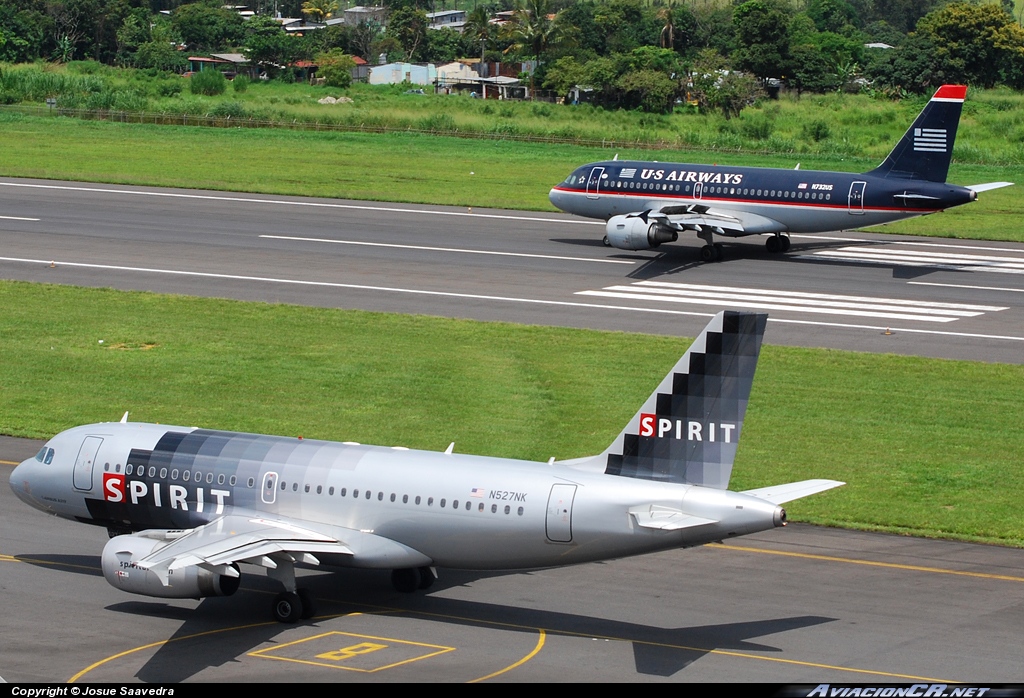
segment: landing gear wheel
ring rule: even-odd
[[[780,252],[785,253],[790,249],[790,244],[791,244],[789,236],[780,236],[779,240],[781,245]]]
[[[421,575],[418,569],[414,568],[407,568],[405,569],[397,569],[392,571],[391,579],[393,587],[398,591],[404,593],[413,593],[420,587],[421,579]]]
[[[603,242],[604,246],[608,247],[612,246],[610,241],[607,235],[603,237]]]
[[[278,622],[291,624],[298,621],[302,613],[303,605],[299,595],[293,592],[282,592],[276,596],[272,606],[273,616]]]
[[[781,245],[779,236],[775,236],[773,235],[767,239],[765,244],[767,252],[771,254],[775,254],[781,252]]]
[[[715,261],[721,261],[724,255],[724,249],[721,243],[716,243],[713,245],[715,252]]]
[[[308,589],[303,588],[299,588],[296,595],[300,598],[301,608],[300,618],[304,620],[312,618],[316,614],[317,608],[315,599],[311,594]]]
[[[418,586],[419,589],[424,590],[431,588],[435,582],[436,578],[432,570],[428,567],[421,567],[418,571],[420,575],[420,580]]]
[[[714,245],[708,244],[701,248],[701,261],[706,262],[711,262],[716,260],[717,256],[716,251]]]

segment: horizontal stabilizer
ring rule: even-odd
[[[664,530],[676,530],[717,523],[716,520],[690,515],[678,509],[657,505],[645,505],[632,508],[628,511],[640,527]]]
[[[992,182],[990,183],[972,185],[967,185],[966,188],[977,193],[1015,185],[1011,182]]]
[[[744,494],[762,499],[775,504],[781,504],[847,484],[839,481],[824,479],[813,479],[762,488],[741,492]]]

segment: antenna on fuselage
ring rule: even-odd
[[[447,448],[445,449],[444,453],[447,454],[452,455],[455,443],[456,442],[451,442]]]
[[[800,168],[800,163],[797,163],[795,167],[794,166],[794,170],[799,170]]]
[[[618,153],[617,152],[613,158],[613,161],[617,161],[618,157]]]
[[[120,423],[127,423],[128,421],[129,412],[125,410],[125,412],[120,420]]]

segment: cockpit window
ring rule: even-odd
[[[51,448],[46,449],[46,454],[44,459],[44,463],[48,465],[51,464],[54,456],[54,450],[55,449]]]

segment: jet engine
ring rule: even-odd
[[[195,565],[168,571],[168,584],[164,584],[156,572],[138,567],[136,562],[166,545],[168,541],[147,537],[143,535],[120,535],[109,540],[104,548],[101,559],[101,566],[105,578],[112,586],[127,592],[149,596],[167,598],[199,598],[211,596],[231,596],[240,586],[240,576],[228,576],[212,572]],[[238,566],[232,565],[237,573]]]
[[[678,232],[663,227],[654,222],[648,222],[642,217],[634,215],[618,215],[609,219],[606,226],[607,241],[610,245],[620,249],[630,250],[634,251],[654,248],[665,242],[675,242],[678,238]]]

